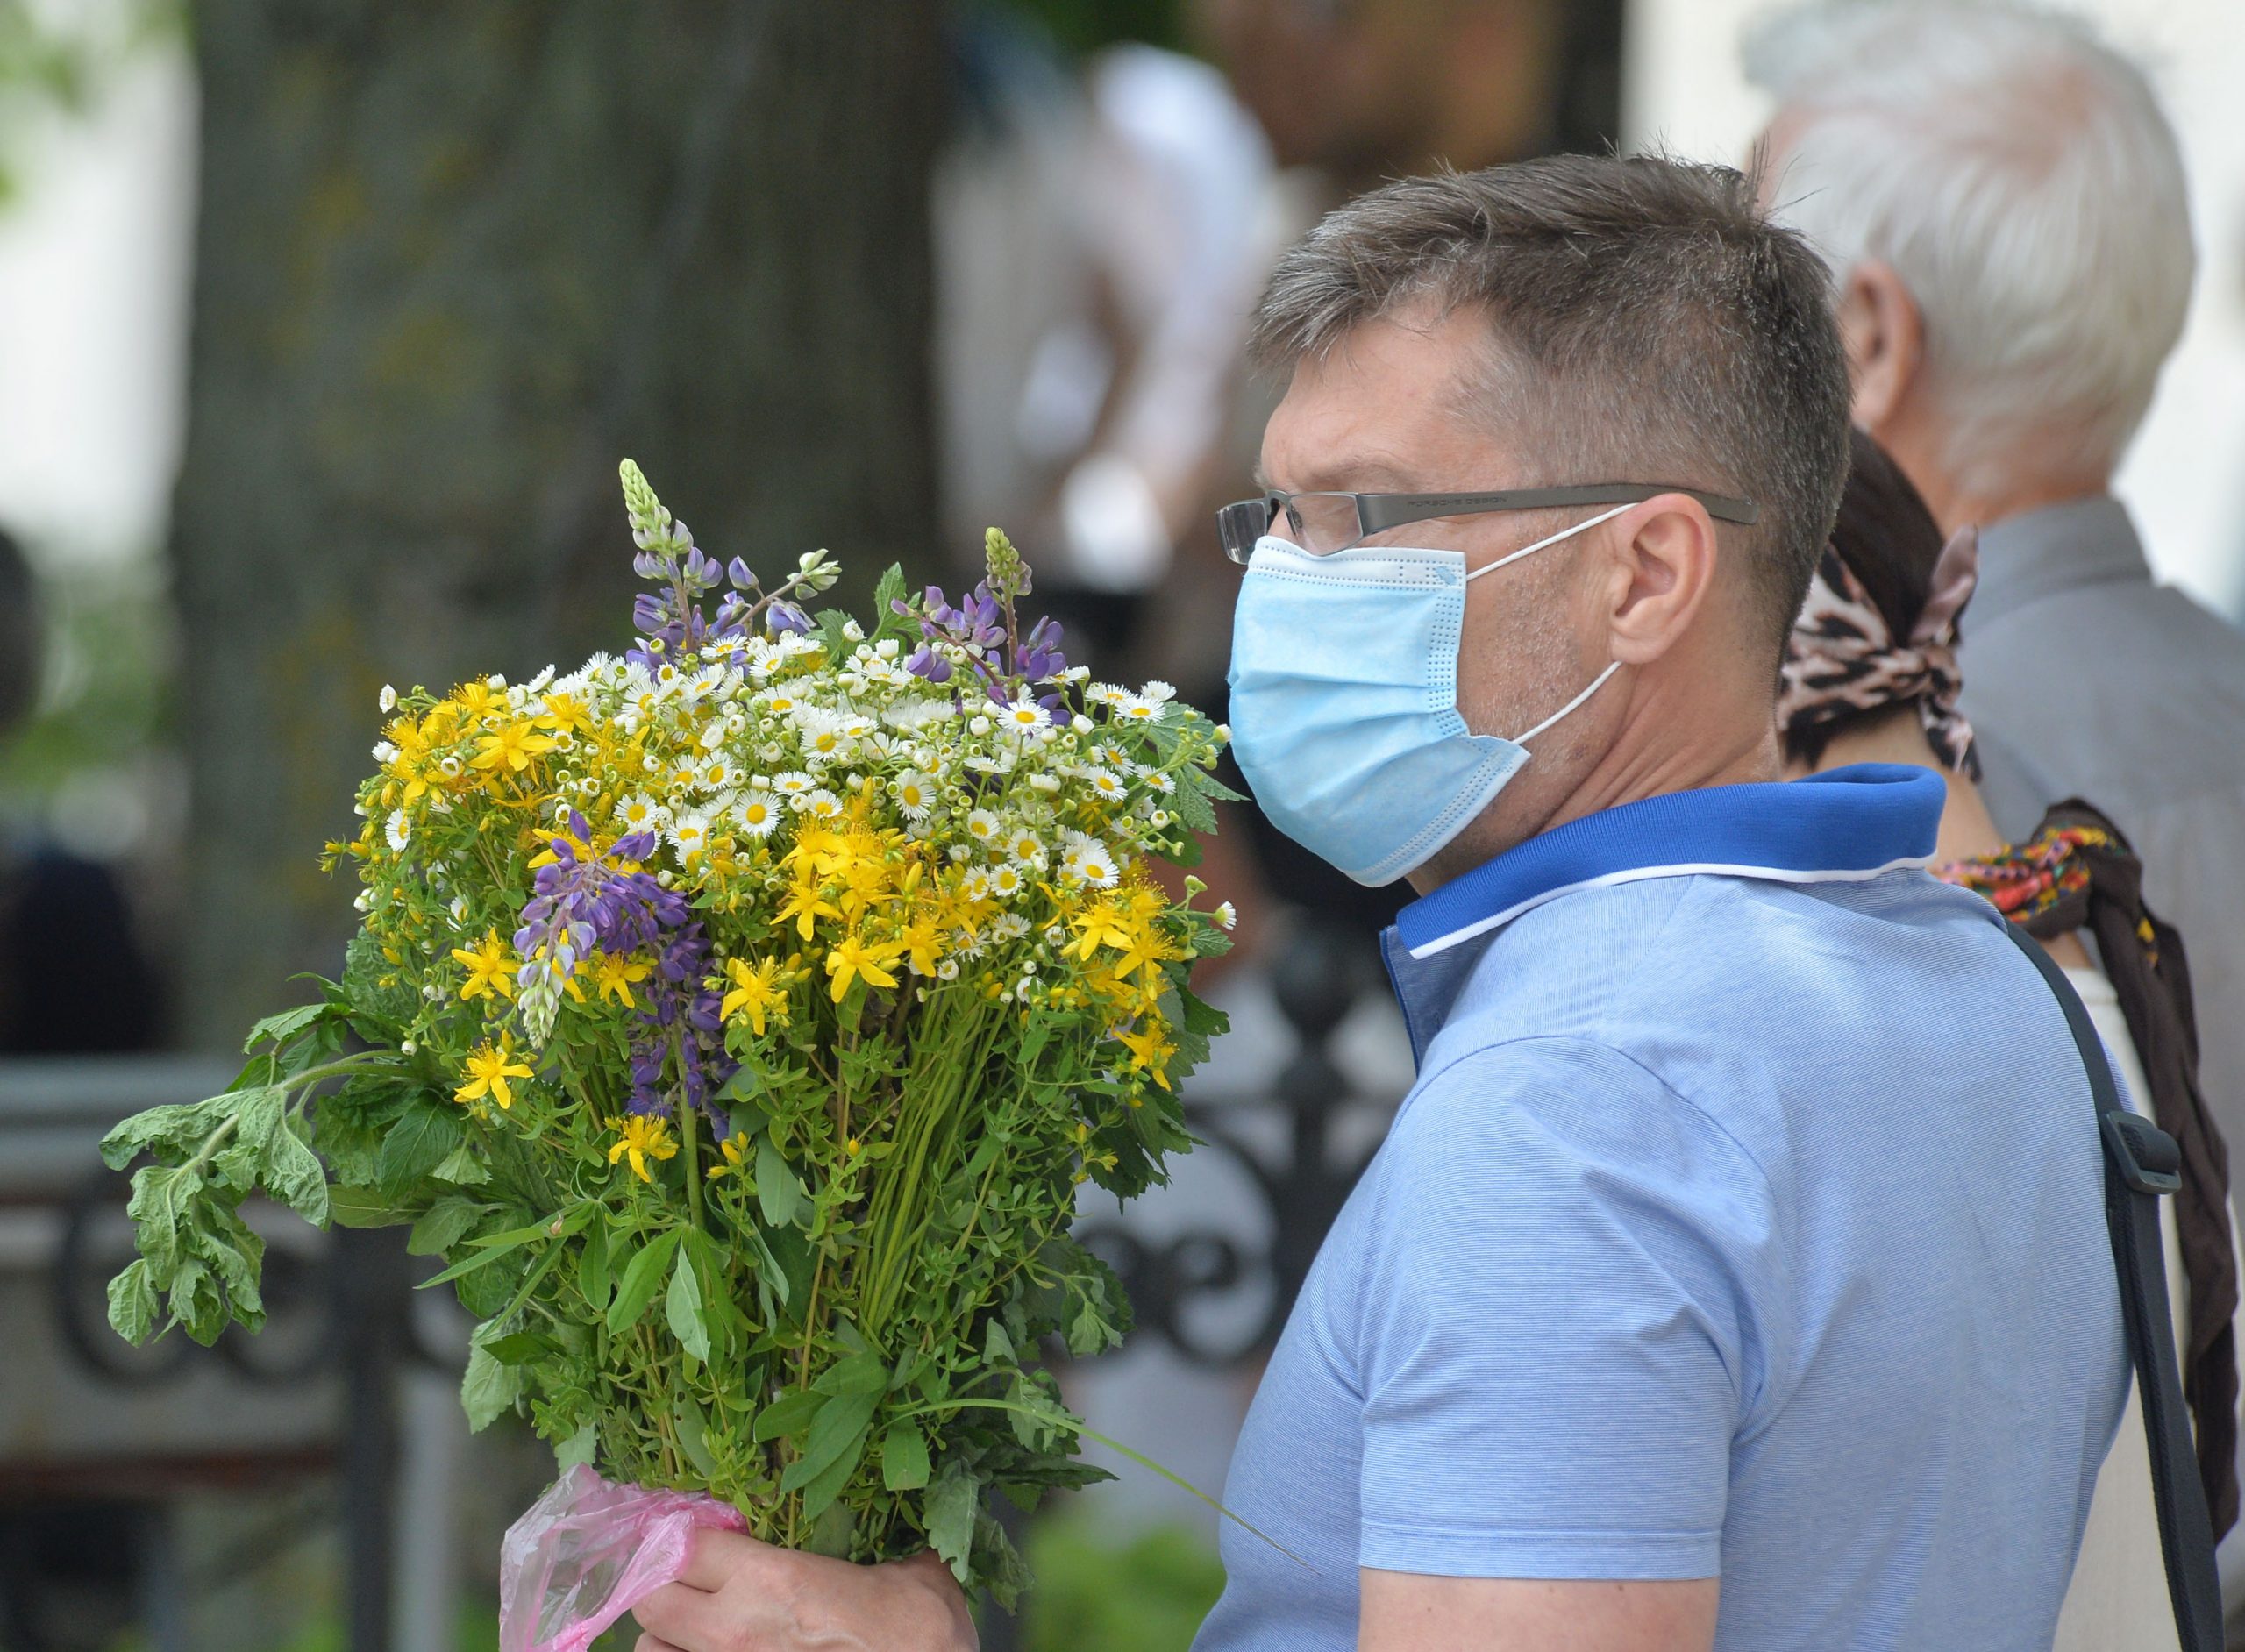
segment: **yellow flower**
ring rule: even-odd
[[[572,733],[578,730],[592,727],[589,710],[581,701],[565,694],[549,694],[545,696],[545,711],[535,720],[558,734]]]
[[[666,1122],[659,1119],[634,1114],[624,1119],[618,1127],[619,1138],[609,1149],[608,1158],[611,1166],[628,1155],[631,1170],[642,1181],[652,1181],[645,1161],[650,1157],[665,1162],[677,1155],[678,1146],[671,1138]]]
[[[729,1174],[738,1175],[744,1171],[748,1138],[746,1132],[736,1132],[732,1136],[717,1143],[723,1162],[711,1164],[705,1174],[709,1179],[715,1179]]]
[[[627,1008],[636,1008],[636,1000],[631,990],[632,985],[645,980],[652,972],[652,962],[626,954],[602,952],[594,966],[595,988],[601,996],[609,998]]]
[[[752,966],[745,958],[736,958],[727,960],[725,979],[731,984],[721,1004],[721,1016],[725,1019],[745,1018],[759,1037],[766,1034],[767,1015],[785,1024],[786,992],[778,983],[779,965],[769,958]]]
[[[940,953],[940,929],[937,917],[923,912],[906,926],[898,937],[899,947],[915,971],[924,975],[933,975],[937,972]]]
[[[1165,1029],[1158,1020],[1149,1020],[1139,1031],[1117,1031],[1114,1036],[1131,1052],[1131,1070],[1146,1072],[1159,1086],[1165,1090],[1172,1088],[1165,1071],[1168,1060],[1177,1053],[1175,1045],[1162,1038]]]
[[[509,954],[495,930],[489,930],[474,949],[452,948],[451,956],[467,968],[468,977],[460,990],[463,1000],[488,995],[512,999],[516,992],[515,976],[520,966]]]
[[[830,991],[832,1000],[838,1003],[845,997],[854,978],[864,979],[869,986],[895,988],[898,979],[883,966],[893,962],[903,949],[896,943],[868,944],[859,936],[849,936],[828,951],[824,965],[832,980]]]
[[[797,922],[801,938],[807,941],[812,938],[815,919],[823,915],[840,920],[843,915],[839,908],[826,899],[823,891],[815,879],[799,879],[790,890],[778,914],[778,922],[783,925],[792,918]]]
[[[517,720],[480,737],[478,754],[470,760],[474,768],[495,772],[502,768],[518,773],[527,768],[534,757],[553,749],[554,742],[551,737],[539,733],[534,720]]]
[[[512,1099],[510,1079],[531,1078],[532,1069],[515,1059],[510,1034],[502,1034],[495,1045],[487,1041],[469,1055],[466,1065],[468,1079],[455,1089],[455,1099],[464,1103],[478,1100],[488,1095],[503,1109],[510,1108]]]

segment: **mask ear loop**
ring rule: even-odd
[[[1473,571],[1465,577],[1467,583],[1509,565],[1552,545],[1582,532],[1635,508],[1636,501],[1617,506],[1589,519],[1553,534]]]
[[[1514,737],[1514,744],[1523,744],[1557,723],[1585,703],[1619,668],[1621,662],[1615,660],[1611,662],[1587,687],[1556,712],[1525,732]]]

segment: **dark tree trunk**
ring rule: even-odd
[[[200,1044],[239,1036],[248,1019],[297,995],[286,973],[338,967],[352,887],[317,871],[322,841],[353,831],[348,801],[378,736],[377,689],[573,661],[627,636],[631,548],[614,479],[618,457],[634,456],[708,547],[767,571],[822,545],[845,559],[859,598],[887,561],[933,562],[934,483],[928,374],[927,172],[944,112],[938,8],[924,0],[202,0],[194,10],[204,124],[189,425],[174,529],[193,788],[188,1036]]]

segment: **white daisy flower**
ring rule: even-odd
[[[701,766],[695,775],[694,784],[705,790],[716,791],[738,784],[742,776],[738,769],[729,758],[716,758]]]
[[[454,923],[458,925],[466,923],[468,909],[468,904],[464,895],[455,895],[450,903],[448,909]]]
[[[705,751],[714,751],[723,743],[727,731],[723,721],[713,721],[702,730],[698,738],[699,747]]]
[[[1108,770],[1095,769],[1089,772],[1086,777],[1087,782],[1093,794],[1104,801],[1119,802],[1126,796],[1127,789],[1121,779]]]
[[[900,807],[909,818],[916,821],[924,819],[937,800],[937,789],[930,776],[915,772],[908,772],[898,776],[893,783],[892,788]]]
[[[1213,909],[1212,915],[1221,929],[1229,932],[1235,929],[1237,919],[1237,910],[1232,901],[1225,901]]]
[[[1125,693],[1114,705],[1118,718],[1129,722],[1149,723],[1158,721],[1162,715],[1163,702],[1143,695]]]
[[[1172,685],[1164,680],[1155,680],[1144,684],[1139,692],[1142,697],[1158,705],[1174,700],[1177,691]]]
[[[410,835],[410,824],[403,809],[392,810],[387,820],[385,832],[389,847],[395,851],[402,851],[405,847]]]
[[[1079,859],[1079,875],[1087,886],[1102,888],[1111,887],[1117,881],[1119,874],[1113,856],[1104,844],[1093,841],[1081,851]]]
[[[992,939],[998,941],[1011,941],[1018,938],[1028,932],[1030,926],[1026,920],[1016,913],[1005,913],[994,919],[990,926]],[[1025,960],[1022,966],[1026,971],[1033,972],[1036,965]]]
[[[993,869],[989,875],[989,885],[992,894],[1000,900],[1009,900],[1020,893],[1023,887],[1023,880],[1018,870],[1011,865],[1002,865]]]
[[[1048,848],[1037,834],[1032,830],[1023,829],[1011,833],[1006,844],[1006,851],[1017,864],[1041,869],[1048,864]]]
[[[770,792],[752,789],[736,802],[731,815],[745,833],[759,838],[768,837],[779,822],[780,810],[776,799]]]
[[[966,821],[966,829],[969,834],[979,841],[988,843],[997,838],[1001,829],[1001,822],[994,812],[985,808],[979,808],[970,812]]]
[[[699,815],[685,815],[678,818],[669,830],[666,835],[682,860],[690,861],[703,851],[707,845],[709,821]]]
[[[813,790],[817,784],[809,774],[800,771],[784,771],[773,777],[773,785],[782,795],[791,799],[799,798]]]
[[[381,688],[378,696],[378,706],[382,712],[387,713],[395,709],[397,702],[397,694],[394,686],[386,683]]]
[[[978,869],[967,873],[960,881],[959,891],[962,897],[970,903],[987,901],[991,894],[990,879],[985,872]]]
[[[795,800],[795,806],[799,811],[822,821],[835,819],[842,814],[844,806],[839,797],[831,791],[819,787]]]
[[[1000,723],[1018,738],[1038,739],[1049,737],[1053,729],[1048,713],[1033,701],[1023,698],[1004,708],[1000,716]]]
[[[1114,707],[1128,695],[1128,691],[1117,685],[1098,682],[1088,684],[1084,692],[1085,701],[1090,704]]]
[[[669,813],[663,806],[645,793],[625,801],[616,811],[615,821],[624,835],[662,828],[668,822]]]

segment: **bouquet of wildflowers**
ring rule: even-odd
[[[1080,1183],[1134,1195],[1187,1143],[1174,1090],[1222,1022],[1187,989],[1192,960],[1224,951],[1230,913],[1173,897],[1149,870],[1153,857],[1188,865],[1224,791],[1209,775],[1224,733],[1155,683],[1128,692],[1066,665],[1056,627],[1016,619],[1029,571],[994,530],[986,581],[958,604],[887,575],[872,625],[806,607],[836,576],[821,552],[771,587],[703,552],[627,460],[622,480],[643,579],[632,651],[515,686],[496,678],[381,700],[391,717],[357,803],[365,828],[329,854],[359,878],[363,927],[319,1001],[260,1022],[228,1093],[129,1119],[103,1144],[114,1169],[146,1154],[131,1203],[139,1254],[110,1286],[112,1323],[136,1342],[174,1322],[208,1342],[231,1321],[258,1328],[260,1241],[238,1207],[262,1193],[317,1224],[404,1225],[477,1322],[462,1397],[475,1426],[522,1408],[561,1459],[644,1487],[705,1491],[740,1509],[757,1536],[863,1560],[937,1549],[962,1579],[1011,1599],[1021,1569],[983,1495],[992,1487],[1019,1501],[1096,1478],[1037,1352],[1049,1337],[1085,1356],[1116,1343],[1129,1316],[1114,1277],[1067,1235]]]

